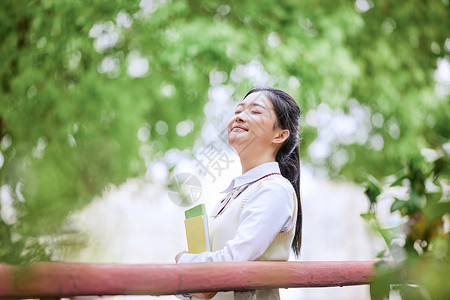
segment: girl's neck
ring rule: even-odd
[[[275,162],[275,157],[273,156],[258,156],[254,155],[252,156],[250,155],[246,156],[240,155],[240,159],[242,168],[242,174],[243,174],[252,169],[264,163],[271,162]]]

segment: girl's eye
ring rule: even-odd
[[[261,112],[257,111],[251,111],[252,114],[261,114]]]

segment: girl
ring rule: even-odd
[[[211,214],[210,229],[212,252],[204,252],[199,254],[179,253],[176,258],[177,263],[215,262],[229,262],[265,260],[288,261],[291,247],[297,256],[301,247],[302,214],[301,210],[300,193],[299,126],[300,108],[290,95],[278,89],[270,88],[255,88],[248,92],[241,103],[237,105],[234,115],[228,123],[228,142],[239,154],[243,174],[235,178],[225,192],[229,194],[215,206]],[[279,299],[278,288],[256,291],[257,299]],[[233,293],[219,293],[214,299],[228,295],[231,300]],[[205,298],[212,297],[215,293],[194,295]]]

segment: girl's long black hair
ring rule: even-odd
[[[259,87],[251,90],[245,95],[244,99],[250,94],[257,92],[262,92],[272,102],[277,118],[276,124],[279,128],[289,130],[289,136],[284,142],[278,151],[276,156],[276,160],[280,167],[281,174],[290,181],[294,188],[297,198],[297,219],[294,238],[292,244],[292,248],[296,256],[300,255],[302,232],[302,213],[300,191],[300,178],[299,135],[299,129],[300,107],[290,95],[279,89],[263,87]]]

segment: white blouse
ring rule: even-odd
[[[234,238],[227,242],[224,248],[211,252],[205,252],[198,254],[192,254],[186,253],[181,256],[178,263],[221,262],[228,262],[251,261],[255,260],[263,254],[270,245],[279,232],[288,231],[292,225],[293,213],[295,209],[295,204],[292,200],[293,186],[286,180],[277,176],[269,176],[270,180],[267,180],[256,189],[243,208],[239,221],[239,225]],[[229,187],[224,192],[232,193],[232,196],[246,185],[267,175],[273,173],[280,173],[278,162],[269,162],[260,165],[233,179]],[[218,213],[227,202],[226,200],[218,203],[212,212],[212,216]],[[213,217],[210,221],[214,222]]]

